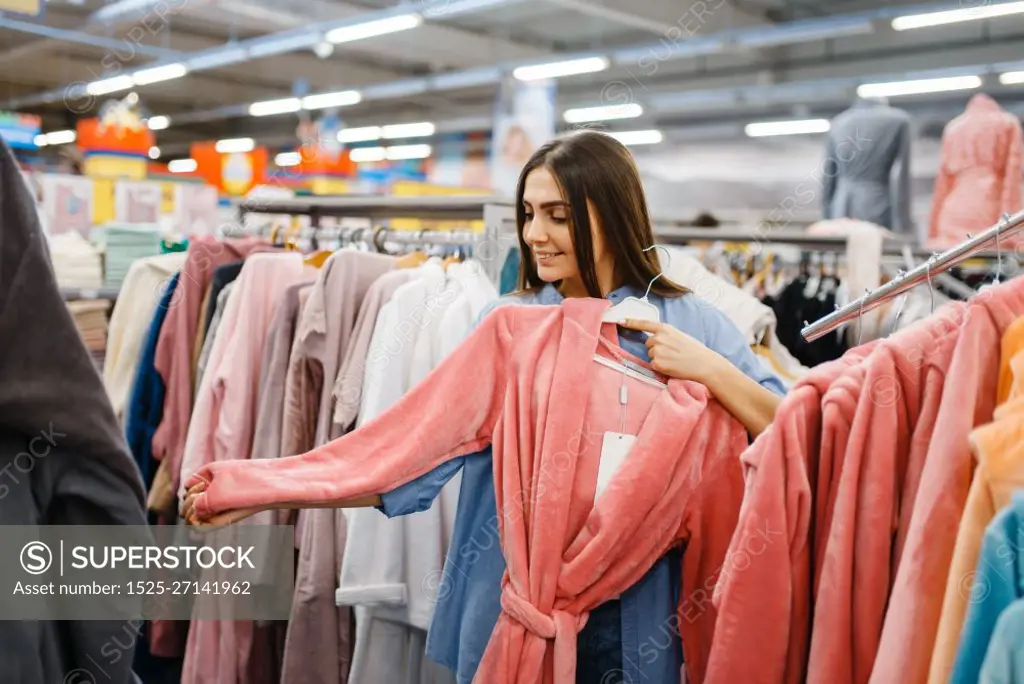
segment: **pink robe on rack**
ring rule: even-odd
[[[875,659],[887,603],[900,556],[904,515],[908,518],[923,462],[923,453],[932,438],[945,375],[956,339],[964,305],[958,302],[948,305],[931,317],[881,342],[859,366],[858,373],[849,374],[833,385],[826,397],[838,389],[854,399],[841,405],[838,413],[824,412],[825,424],[841,422],[848,426],[829,526],[816,531],[822,565],[816,584],[813,627],[807,684],[866,684]],[[857,380],[860,386],[844,387],[842,380]]]
[[[816,556],[815,529],[831,516],[827,500],[838,475],[831,459],[818,459],[823,444],[822,399],[831,384],[878,344],[877,340],[848,352],[842,359],[815,367],[790,390],[777,410],[774,421],[742,455],[746,486],[743,511],[727,552],[728,560],[715,587],[714,602],[719,614],[705,682],[717,684],[804,684],[811,626],[812,586]]]
[[[576,639],[591,609],[630,588],[670,547],[685,541],[680,625],[689,682],[702,682],[716,616],[708,591],[723,565],[743,494],[738,456],[746,444],[746,431],[698,384],[671,380],[663,391],[593,362],[593,353],[629,358],[615,343],[615,328],[601,323],[607,300],[568,300],[559,306],[505,307],[492,312],[454,353],[385,413],[355,431],[305,454],[275,461],[213,464],[200,470],[187,484],[207,484],[195,505],[200,519],[225,510],[270,503],[319,503],[379,493],[409,481],[448,460],[492,444],[500,537],[507,564],[501,595],[502,611],[475,678],[485,684],[558,684],[575,681]],[[620,430],[620,386],[628,385],[628,411],[637,440],[595,504],[598,464],[604,432]]]
[[[1016,278],[996,287],[984,289],[972,300],[964,311],[955,348],[949,365],[935,422],[937,428],[929,444],[899,566],[889,601],[877,656],[870,679],[870,684],[924,684],[927,680],[958,528],[972,479],[974,460],[968,440],[971,429],[992,420],[999,377],[1000,348],[1003,334],[1016,318],[1024,313],[1024,278]]]

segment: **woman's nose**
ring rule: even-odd
[[[527,225],[524,234],[525,241],[529,244],[540,244],[547,241],[546,233],[538,225],[536,221],[534,221]]]

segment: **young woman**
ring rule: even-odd
[[[521,290],[496,304],[555,305],[567,297],[609,298],[614,303],[628,296],[642,297],[653,280],[649,300],[660,309],[662,322],[630,321],[620,335],[620,345],[667,376],[702,383],[755,437],[771,422],[784,389],[780,381],[762,369],[739,330],[722,314],[662,277],[656,249],[641,180],[629,151],[612,137],[587,130],[547,143],[532,156],[520,175],[516,198],[519,241],[523,257],[519,277]],[[389,517],[428,509],[443,487],[460,469],[464,469],[455,527],[444,569],[427,650],[429,657],[455,670],[459,684],[471,683],[500,612],[500,596],[504,559],[499,544],[491,450],[450,461],[400,488],[366,500],[333,502],[335,506],[377,506]],[[578,639],[578,684],[678,683],[682,653],[677,616],[681,552],[671,552],[620,598],[595,608]],[[227,524],[257,511],[233,511],[203,522],[207,524]],[[183,509],[189,519],[201,484],[188,493]]]

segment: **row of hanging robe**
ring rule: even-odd
[[[484,304],[496,295],[491,284],[477,280],[460,290],[450,287],[480,274],[465,264],[422,263],[425,256],[408,255],[396,263],[389,257],[351,250],[305,258],[257,240],[221,241],[198,239],[185,255],[168,255],[133,269],[142,287],[126,285],[126,291],[163,296],[150,324],[129,399],[122,400],[130,441],[150,484],[150,507],[172,522],[183,474],[212,458],[261,458],[302,453],[383,410],[456,344]],[[232,673],[245,681],[352,681],[392,681],[444,681],[445,674],[422,660],[422,644],[431,608],[390,601],[366,591],[369,586],[414,586],[419,579],[394,577],[402,556],[390,554],[398,538],[443,545],[453,516],[458,482],[450,483],[436,510],[392,521],[374,511],[305,511],[296,518],[268,518],[262,522],[297,523],[298,564],[295,611],[287,624],[260,625],[203,623],[189,631],[185,681],[218,681]],[[672,256],[667,274],[725,312],[762,353],[762,361],[794,383],[807,371],[776,340],[777,313],[745,289],[707,272],[698,261]],[[248,435],[252,448],[222,452],[211,437],[229,398],[250,417],[238,434]],[[154,653],[180,655],[186,632],[184,623],[156,623],[148,635]],[[461,324],[421,316],[428,310],[458,311]],[[394,295],[413,271],[419,285],[411,299]],[[354,559],[384,558],[368,575]],[[415,303],[431,282],[436,289],[430,306]],[[229,383],[236,375],[257,383]],[[131,295],[118,301],[130,312]],[[394,267],[401,264],[421,268],[403,272]],[[444,558],[444,547],[426,557]],[[413,600],[430,599],[417,589]]]
[[[336,437],[384,409],[462,340],[486,303],[498,296],[479,262],[415,252],[398,257],[353,248],[305,255],[259,239],[221,240],[193,238],[186,253],[149,258],[134,264],[115,311],[113,333],[119,344],[105,368],[105,379],[148,487],[153,521],[178,525],[176,506],[183,478],[204,463],[228,458],[271,458],[303,452]],[[430,564],[393,554],[403,538],[414,540],[414,553],[442,559],[459,486],[454,483],[447,505],[404,520],[389,520],[376,513],[348,524],[342,511],[312,510],[296,515],[265,515],[261,523],[296,524],[296,594],[288,623],[157,621],[148,625],[140,661],[185,657],[180,682],[345,682],[350,670],[363,681],[374,681],[373,668],[401,662],[404,682],[448,681],[440,667],[424,661],[422,607],[392,605],[381,619],[364,610],[357,630],[343,595],[346,588],[361,607],[360,591],[406,566],[428,573]],[[342,560],[385,557],[380,566]],[[152,662],[139,662],[140,673],[156,667]],[[396,658],[395,646],[402,643],[405,657]],[[417,601],[423,593],[408,591]]]
[[[935,684],[950,682],[1024,682],[1024,643],[1019,639],[1024,602],[1024,567],[1019,550],[1024,538],[1024,449],[1020,437],[1024,429],[1024,278],[985,287],[971,301],[941,303],[933,313],[889,335],[849,349],[840,359],[815,366],[786,395],[771,426],[742,456],[747,478],[744,504],[725,564],[713,582],[718,621],[706,681],[714,683]]]

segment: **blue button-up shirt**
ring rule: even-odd
[[[427,640],[427,656],[455,671],[459,684],[471,684],[500,612],[500,590],[505,564],[500,545],[490,447],[480,452],[449,461],[417,479],[383,495],[381,508],[389,517],[427,510],[445,485],[461,468],[463,473],[452,541],[445,561],[435,611]],[[680,552],[672,551],[656,563],[641,580],[621,595],[622,681],[655,684],[678,681],[682,657],[675,617],[679,594]],[[668,299],[653,294],[648,299],[660,309],[662,319],[722,355],[763,386],[781,395],[786,391],[779,379],[764,369],[746,343],[743,334],[717,309],[691,295]],[[507,303],[557,305],[564,298],[550,283],[534,294],[503,296],[493,307]],[[635,356],[650,361],[643,333],[620,329],[620,345]],[[609,294],[612,303],[628,296],[641,297],[644,292],[625,286]]]

